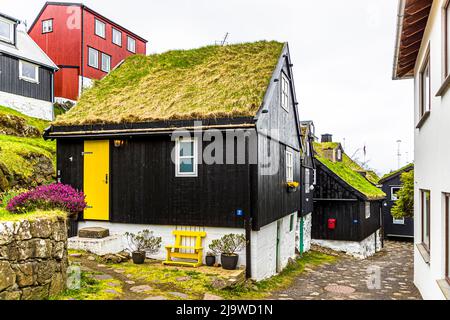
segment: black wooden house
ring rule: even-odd
[[[317,169],[316,185],[314,191],[314,210],[312,226],[312,233],[313,243],[328,247],[332,249],[346,252],[357,257],[364,258],[374,253],[381,248],[382,243],[380,231],[381,227],[381,207],[385,194],[367,179],[365,170],[345,154],[341,144],[332,141],[332,136],[328,134],[322,136],[322,143],[314,143],[316,169]]]
[[[402,187],[401,174],[415,169],[413,164],[409,164],[399,169],[383,176],[379,183],[382,185],[382,189],[387,196],[383,204],[383,229],[385,237],[393,237],[414,238],[414,219],[409,217],[398,219],[393,218],[390,211],[397,200],[397,193]]]
[[[170,232],[175,229],[200,230],[207,232],[204,246],[226,233],[246,233],[248,241],[246,251],[242,253],[240,263],[247,265],[247,271],[256,279],[266,278],[281,270],[295,254],[295,219],[301,206],[299,190],[287,187],[288,182],[300,182],[300,125],[288,44],[261,41],[227,46],[213,46],[190,50],[178,50],[156,55],[130,57],[118,68],[82,95],[77,106],[61,117],[45,132],[45,139],[57,139],[57,169],[59,181],[85,191],[89,208],[80,216],[79,226],[103,226],[120,233],[145,227],[163,237],[163,245],[174,242]],[[205,154],[213,155],[215,161],[205,158]]]
[[[53,104],[54,100],[53,91],[53,85],[54,73],[58,68],[30,37],[19,20],[0,13],[0,105],[14,109],[27,115],[49,120],[53,120]]]

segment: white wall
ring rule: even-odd
[[[431,112],[430,116],[420,129],[415,129],[415,243],[421,243],[421,222],[419,189],[426,189],[431,191],[431,242],[430,265],[426,264],[416,246],[414,254],[415,261],[414,280],[424,299],[444,299],[443,294],[436,281],[444,278],[445,272],[445,220],[442,196],[442,192],[450,192],[450,172],[449,168],[450,160],[450,90],[442,97],[434,97],[443,82],[442,56],[441,49],[442,42],[441,19],[441,11],[443,0],[434,1],[427,28],[424,35],[415,70],[415,103],[414,114],[415,124],[419,123],[419,102],[418,75],[424,60],[427,47],[430,42],[431,82]]]
[[[364,259],[373,255],[377,252],[381,250],[381,243],[380,230],[377,231],[365,239],[360,242],[352,241],[325,240],[317,239],[313,239],[312,242],[313,244],[317,245],[337,251],[346,253],[360,259]]]
[[[311,243],[312,239],[311,235],[312,225],[312,212],[304,217],[303,234],[303,239],[304,243],[303,244],[303,248],[304,252],[306,252],[310,251],[311,247]]]
[[[165,260],[166,256],[165,245],[173,245],[174,241],[174,237],[171,232],[176,229],[183,230],[206,231],[207,235],[203,242],[205,256],[210,244],[212,240],[221,238],[223,235],[231,233],[244,234],[244,229],[226,228],[198,227],[183,227],[151,225],[143,225],[127,224],[104,222],[85,221],[79,223],[79,229],[87,227],[101,227],[109,229],[111,235],[123,235],[126,231],[135,233],[142,230],[147,229],[154,232],[155,236],[162,237],[162,241],[161,250],[156,254],[149,257],[160,260]],[[260,231],[252,231],[251,247],[252,257],[251,261],[252,271],[252,278],[258,281],[272,276],[276,274],[276,256],[277,222],[275,222],[263,227]],[[295,258],[295,226],[290,232],[290,215],[281,219],[280,245],[280,264],[283,269],[287,265],[289,258]],[[124,238],[121,242],[114,241],[114,247],[109,243],[98,250],[108,249],[112,252],[118,252],[127,247],[125,239]],[[69,242],[69,248],[74,249],[87,249],[77,240],[73,240]],[[244,248],[239,254],[238,267],[242,265],[246,266],[246,253]]]
[[[46,120],[53,120],[53,105],[51,102],[35,99],[13,94],[0,91],[0,105],[11,108],[20,112],[26,115]]]

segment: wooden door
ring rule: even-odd
[[[88,206],[84,211],[84,220],[98,220],[109,221],[109,141],[104,141],[85,141],[84,144],[84,192],[86,196],[86,201]]]

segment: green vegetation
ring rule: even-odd
[[[254,116],[262,103],[264,95],[282,51],[283,43],[261,41],[260,42],[239,44],[224,46],[210,46],[189,50],[176,50],[148,56],[136,55],[130,57],[119,67],[84,93],[76,106],[56,119],[54,125],[67,125],[101,123],[141,122],[157,120],[244,116]]]
[[[314,148],[316,152],[316,159],[337,175],[344,181],[363,194],[369,199],[381,199],[386,196],[384,192],[372,184],[368,177],[366,178],[361,175],[358,171],[365,171],[347,155],[343,152],[342,162],[333,162],[325,157],[325,150],[330,149],[334,149],[338,147],[340,143],[331,142],[326,143],[314,143]]]
[[[45,211],[39,210],[27,213],[21,214],[16,214],[8,212],[4,207],[0,207],[0,221],[20,221],[25,219],[29,220],[33,220],[44,217],[54,217],[58,216],[63,217],[67,217],[67,213],[64,212],[60,210]]]
[[[384,181],[397,174],[403,171],[406,171],[414,168],[414,164],[413,163],[409,163],[411,164],[406,165],[403,167],[397,170],[396,170],[384,175],[381,179],[381,181]]]
[[[39,132],[43,132],[49,125],[49,121],[47,121],[40,119],[32,117],[27,116],[19,112],[9,108],[2,106],[0,106],[0,115],[10,115],[19,117],[25,120],[25,123],[30,126],[37,128]]]
[[[402,173],[401,176],[402,188],[398,191],[397,195],[398,199],[395,203],[391,210],[391,213],[394,218],[413,217],[414,213],[414,170],[410,170],[410,171]]]

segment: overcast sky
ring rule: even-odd
[[[345,142],[346,152],[351,155],[366,143],[368,164],[378,172],[384,173],[397,168],[397,140],[401,140],[401,165],[413,160],[413,84],[411,80],[391,81],[397,8],[397,0],[324,0],[320,1],[302,0],[129,0],[87,0],[83,3],[107,17],[149,40],[147,53],[161,52],[171,49],[186,49],[212,44],[229,32],[230,43],[263,40],[289,41],[293,63],[297,97],[300,102],[300,116],[302,120],[314,120],[319,137],[321,133],[333,133],[335,141]],[[45,2],[44,0],[0,0],[0,11],[22,20],[27,20],[30,25]],[[361,151],[358,158],[364,158]]]

